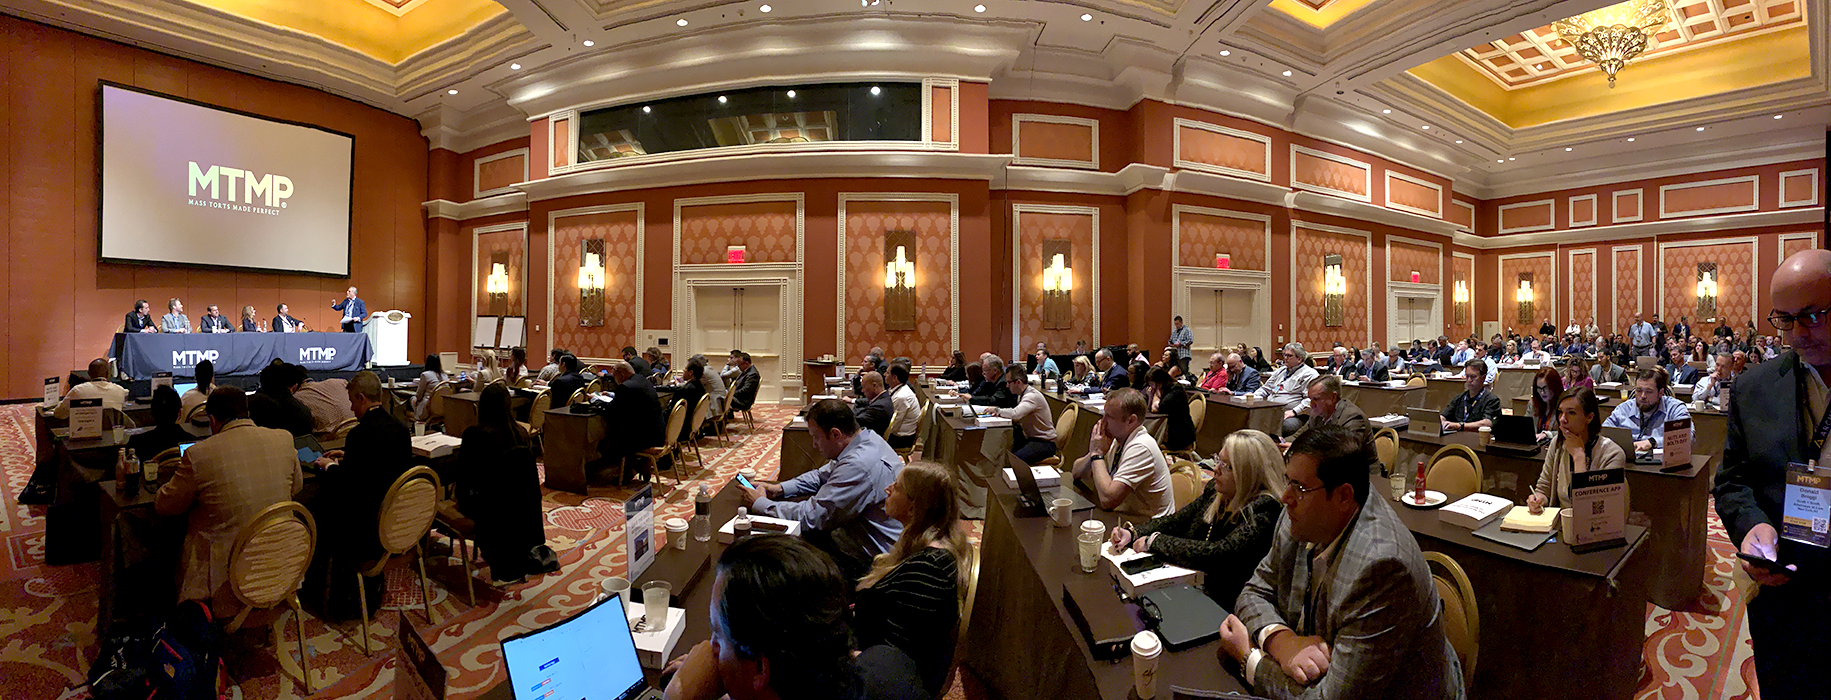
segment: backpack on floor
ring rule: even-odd
[[[99,653],[89,672],[89,683],[94,700],[211,700],[220,697],[220,680],[225,674],[220,654],[224,635],[216,625],[207,604],[196,601],[183,601],[161,619],[148,618],[118,623],[101,643]]]

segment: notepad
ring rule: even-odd
[[[1557,520],[1560,508],[1544,507],[1538,515],[1531,514],[1529,506],[1514,506],[1511,510],[1503,519],[1501,525],[1501,530],[1515,532],[1545,533],[1551,532]]]

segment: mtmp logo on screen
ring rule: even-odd
[[[286,176],[275,174],[257,174],[249,170],[211,164],[207,169],[190,160],[188,171],[188,193],[192,204],[198,206],[212,206],[237,205],[283,209],[294,192],[293,181]],[[198,198],[200,192],[205,193],[207,200]]]

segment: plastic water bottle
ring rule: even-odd
[[[707,485],[701,484],[695,498],[695,513],[690,522],[690,527],[694,540],[701,542],[711,541],[712,535],[710,512],[710,506],[712,499],[712,495]]]
[[[733,542],[740,541],[747,538],[751,533],[751,522],[745,507],[739,507],[735,518],[733,522],[733,529],[734,531]]]

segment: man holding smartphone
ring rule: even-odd
[[[1739,546],[1744,571],[1764,588],[1748,605],[1748,619],[1761,695],[1767,698],[1823,697],[1823,679],[1818,669],[1831,651],[1831,638],[1823,634],[1831,625],[1831,552],[1819,544],[1782,538],[1780,530],[1789,505],[1787,475],[1793,464],[1831,464],[1826,438],[1831,432],[1831,411],[1827,411],[1826,377],[1831,375],[1831,250],[1806,250],[1789,257],[1774,274],[1770,288],[1771,309],[1768,319],[1794,349],[1776,360],[1753,365],[1739,377],[1730,395],[1727,437],[1713,491],[1718,512],[1732,540]]]

